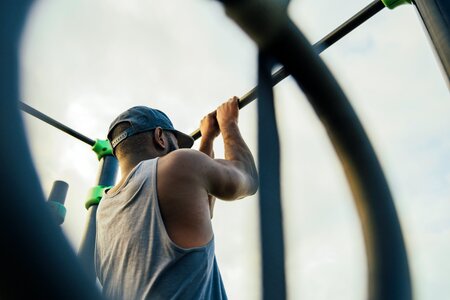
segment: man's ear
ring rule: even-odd
[[[158,128],[155,128],[153,137],[155,145],[156,146],[162,149],[165,149],[166,147],[166,143],[164,139],[163,129],[160,127],[156,127]]]

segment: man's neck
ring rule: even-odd
[[[123,179],[127,177],[130,172],[142,161],[158,157],[164,155],[163,153],[136,153],[136,154],[128,156],[124,159],[119,160],[119,162],[121,173]]]

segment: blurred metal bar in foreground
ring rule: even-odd
[[[0,299],[102,299],[94,283],[88,281],[83,270],[70,245],[60,229],[52,219],[52,215],[46,205],[37,174],[33,164],[26,138],[24,126],[18,106],[20,84],[19,63],[20,35],[30,7],[33,1],[23,0],[5,0],[0,2],[0,21],[1,25],[0,38],[0,131],[2,138],[0,142],[0,189],[2,193],[2,201],[0,201],[0,233],[1,237],[0,258],[1,263],[0,274]]]
[[[269,53],[280,62],[298,83],[325,127],[342,164],[355,200],[364,232],[369,274],[369,299],[378,300],[407,300],[412,299],[411,282],[405,245],[395,207],[389,188],[378,160],[369,140],[355,112],[334,77],[303,35],[288,17],[284,3],[266,0],[248,0],[246,1],[224,1],[227,14],[256,42],[261,50]],[[267,287],[265,282],[263,298],[268,299],[266,291]]]
[[[264,294],[264,299],[286,299],[286,294],[283,223],[280,180],[280,152],[279,137],[277,127],[274,101],[273,88],[271,84],[271,72],[273,64],[273,60],[269,56],[260,51],[258,59],[258,95],[259,101],[257,102],[258,114],[258,155],[259,177],[259,196],[260,228],[262,255],[262,260],[264,263],[262,266]]]

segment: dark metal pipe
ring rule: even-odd
[[[423,21],[436,50],[442,64],[444,70],[447,76],[447,85],[450,81],[450,1],[446,0],[413,0]]]
[[[84,142],[92,146],[95,144],[95,141],[74,130],[69,127],[50,117],[37,110],[32,107],[21,101],[19,101],[19,108],[24,111],[35,117],[56,128],[78,139],[79,140]]]
[[[278,39],[274,41],[269,50],[291,71],[292,75],[302,89],[324,125],[343,166],[354,197],[362,224],[365,240],[369,274],[369,299],[408,300],[412,298],[411,283],[406,249],[392,196],[378,160],[369,140],[357,116],[343,92],[325,65],[309,46],[307,41],[293,23],[289,23],[288,27],[283,30]]]
[[[47,203],[58,225],[63,224],[65,219],[66,213],[66,209],[64,206],[69,185],[66,182],[57,180],[53,184]]]
[[[80,259],[85,270],[91,281],[95,282],[96,276],[94,260],[95,250],[96,222],[97,205],[92,205],[88,210],[86,227],[78,253]],[[103,157],[100,162],[99,171],[97,179],[97,185],[104,186],[112,186],[115,184],[118,167],[118,160],[113,156],[109,155]]]
[[[63,205],[64,205],[69,186],[66,182],[58,180],[53,183],[52,189],[48,198],[48,201],[58,202],[59,203]]]
[[[284,16],[280,7],[277,15],[266,12],[274,10],[274,1],[250,1],[226,6],[226,12],[232,18],[256,41],[262,50],[274,56],[292,75],[304,92],[325,127],[343,166],[352,191],[362,224],[365,240],[369,274],[369,299],[408,300],[412,298],[411,283],[407,256],[400,225],[392,197],[381,167],[368,138],[356,114],[342,90],[330,72],[303,35],[288,17],[286,12]],[[276,32],[269,36],[265,33],[272,28],[276,28]]]
[[[107,186],[109,186],[114,185],[116,180],[118,168],[118,160],[114,156],[110,155],[104,157],[100,165],[100,169],[97,177],[97,181],[98,185]]]
[[[283,226],[281,200],[280,175],[280,149],[274,103],[274,97],[271,82],[271,71],[272,63],[267,55],[260,52],[258,61],[258,99],[258,155],[259,177],[260,181],[259,190],[260,232],[261,239],[262,259],[264,263],[262,266],[263,281],[263,299],[286,299],[286,293],[284,247]]]
[[[320,41],[313,45],[314,50],[318,53],[322,52],[369,19],[384,8],[386,7],[381,0],[375,0],[359,12],[333,31],[323,38]],[[257,99],[257,87],[255,87],[239,99],[239,107],[240,109]],[[272,75],[272,86],[274,86],[290,75],[284,67],[283,67]],[[190,134],[194,140],[196,140],[201,137],[200,128]]]

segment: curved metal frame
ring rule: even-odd
[[[22,28],[29,8],[32,2],[27,0],[7,0],[0,2],[0,20],[2,29],[0,33],[0,58],[1,62],[0,75],[0,126],[2,133],[0,152],[0,188],[2,192],[2,201],[0,201],[0,233],[2,240],[0,251],[0,258],[2,262],[0,288],[0,299],[102,299],[93,282],[89,281],[74,252],[46,206],[44,197],[30,154],[21,117],[18,108],[19,91],[18,50]]]
[[[411,284],[407,256],[399,222],[391,194],[378,160],[366,134],[354,111],[342,90],[330,72],[303,35],[287,16],[286,7],[287,3],[270,1],[249,0],[247,1],[224,1],[227,13],[257,44],[262,52],[269,53],[281,63],[294,78],[307,97],[321,121],[324,125],[343,166],[356,203],[362,224],[365,239],[369,273],[369,299],[412,299]],[[270,299],[269,295],[283,295],[283,289],[274,290],[278,285],[271,286],[270,281],[279,281],[269,272],[264,275],[264,299]],[[261,240],[270,235],[270,232],[262,232]],[[264,259],[263,264],[267,263]]]

